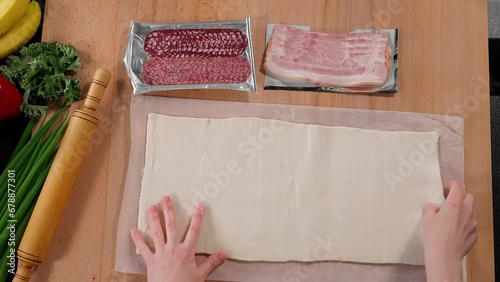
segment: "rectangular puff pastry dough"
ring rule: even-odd
[[[248,261],[317,261],[332,260],[371,263],[398,263],[420,265],[424,264],[421,237],[421,210],[425,203],[441,205],[444,200],[438,158],[438,132],[394,132],[300,124],[255,118],[208,119],[202,118],[186,118],[149,114],[145,163],[138,217],[138,226],[148,237],[147,207],[158,203],[162,195],[171,195],[176,206],[177,219],[180,232],[187,230],[193,206],[198,201],[205,201],[205,215],[197,253],[211,253],[221,250],[226,251],[230,258]]]

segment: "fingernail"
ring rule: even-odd
[[[166,200],[165,198],[167,204],[170,204],[171,202],[171,197],[170,196],[166,196]]]
[[[193,214],[199,215],[203,215],[202,207],[201,207],[199,203],[197,203],[194,208],[193,210]]]
[[[225,261],[227,258],[227,254],[226,254],[222,252],[218,254],[218,258],[223,261]]]
[[[156,205],[153,205],[149,207],[149,211],[152,213],[156,212]]]
[[[161,198],[161,202],[163,206],[166,206],[167,204],[167,197],[169,196],[164,196]]]
[[[198,207],[200,211],[200,214],[203,215],[204,213],[204,205],[202,203],[198,203]]]

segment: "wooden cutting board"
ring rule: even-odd
[[[92,146],[80,174],[45,262],[36,270],[32,281],[146,281],[145,276],[125,275],[114,271],[116,229],[127,166],[129,146],[129,103],[132,90],[122,62],[130,21],[161,22],[231,20],[251,17],[257,69],[261,69],[264,50],[265,27],[267,23],[285,23],[310,26],[314,28],[334,31],[358,28],[399,28],[399,92],[393,96],[274,91],[263,91],[263,73],[257,75],[259,94],[231,91],[206,90],[190,91],[172,91],[161,95],[206,99],[344,107],[458,115],[465,118],[465,171],[466,189],[476,195],[475,213],[479,224],[479,240],[468,257],[468,281],[494,281],[490,135],[487,36],[487,1],[445,0],[374,0],[370,1],[324,0],[302,1],[270,0],[152,0],[136,1],[130,0],[88,1],[48,0],[45,13],[43,38],[46,42],[55,40],[72,44],[82,52],[84,67],[78,74],[86,92],[92,74],[100,65],[111,70],[113,78],[98,113],[101,118]]]

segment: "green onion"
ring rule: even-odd
[[[67,108],[62,108],[56,112],[56,114],[40,127],[36,134],[33,135],[32,139],[28,141],[25,145],[12,159],[9,163],[6,168],[0,176],[0,195],[5,193],[4,189],[7,190],[7,182],[8,170],[20,170],[32,154],[36,147],[36,144],[42,139],[52,126],[57,119]],[[23,135],[27,132],[31,132],[31,130],[26,129]]]
[[[70,120],[66,118],[58,127],[52,134],[54,134],[56,138],[48,138],[50,142],[47,142],[41,152],[43,152],[39,159],[34,163],[32,168],[28,174],[24,182],[20,182],[21,185],[16,193],[16,202],[23,197],[31,183],[32,178],[34,177],[38,170],[49,158],[58,145],[63,135],[67,125]]]
[[[3,195],[0,199],[0,204],[3,208],[2,207],[2,215],[7,208],[7,203],[8,171],[13,169],[16,173],[16,176],[21,175],[24,171],[29,169],[28,164],[29,159],[33,155],[38,143],[42,140],[45,135],[52,126],[59,116],[64,112],[65,108],[63,108],[56,112],[56,113],[48,122],[44,123],[33,137],[25,145],[19,152],[16,156],[13,156],[12,161],[8,164],[6,168],[0,176],[0,195]],[[23,135],[27,132],[32,132],[27,128]],[[20,183],[17,180],[16,183]],[[0,224],[0,228],[2,227]]]
[[[61,140],[69,122],[69,118],[67,114],[60,123],[53,127],[59,117],[66,111],[67,106],[57,111],[55,115],[42,124],[38,131],[29,139],[31,133],[36,122],[33,118],[29,123],[7,166],[0,176],[0,204],[2,207],[0,214],[0,251],[2,256],[0,260],[0,281],[6,281],[8,274],[7,255],[9,255],[11,248],[17,249],[37,200],[51,167],[55,157]],[[8,195],[9,181],[9,170],[15,171],[15,203],[15,213],[12,215],[8,209],[9,199]],[[16,230],[15,247],[9,246],[8,247],[10,232],[7,228],[8,219],[15,220],[16,226]],[[52,131],[49,130],[54,127]]]
[[[20,140],[15,149],[9,161],[9,162],[13,160],[11,159],[19,153],[19,152],[25,145],[31,135],[32,131],[38,120],[37,118],[31,118],[31,119],[22,135]]]
[[[20,242],[20,240],[24,234],[25,230],[27,226],[32,213],[36,204],[36,200],[34,203],[32,203],[30,207],[28,212],[21,222],[19,226],[17,227],[15,239],[15,246],[16,251],[19,246]],[[3,251],[3,256],[1,261],[0,270],[0,281],[5,281],[7,280],[8,272],[7,258],[8,252],[4,252]],[[11,248],[7,247],[7,251]]]
[[[33,187],[19,206],[16,211],[15,218],[13,218],[17,221],[19,221],[24,218],[25,218],[26,212],[31,205],[35,202],[36,203],[35,199],[39,194],[40,191],[49,172],[51,166],[55,157],[55,153],[49,162],[48,163],[48,164],[42,172],[38,177]]]
[[[46,142],[42,147],[42,151],[43,153],[38,160],[32,164],[27,175],[23,180],[21,175],[22,182],[17,183],[17,190],[15,194],[15,203],[19,203],[24,196],[28,188],[33,185],[33,177],[42,170],[42,165],[50,158],[56,147],[59,143],[62,137],[68,123],[70,119],[66,118],[61,124],[57,126],[55,130],[50,134],[57,136],[54,138],[47,138],[51,142]],[[4,228],[0,231],[0,244],[9,237],[9,230],[5,228],[8,219],[10,215],[10,213],[7,209],[2,216],[0,220],[0,227]]]

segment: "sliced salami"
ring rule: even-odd
[[[247,47],[248,43],[246,35],[239,30],[230,28],[223,29],[178,29],[156,30],[149,33],[146,38],[144,44],[144,49],[151,57],[232,57],[241,55]]]
[[[251,68],[248,59],[239,56],[237,57],[222,57],[194,58],[190,57],[178,58],[152,58],[144,62],[142,76],[144,82],[151,85],[177,85],[200,84],[235,84],[245,82],[251,74]]]

